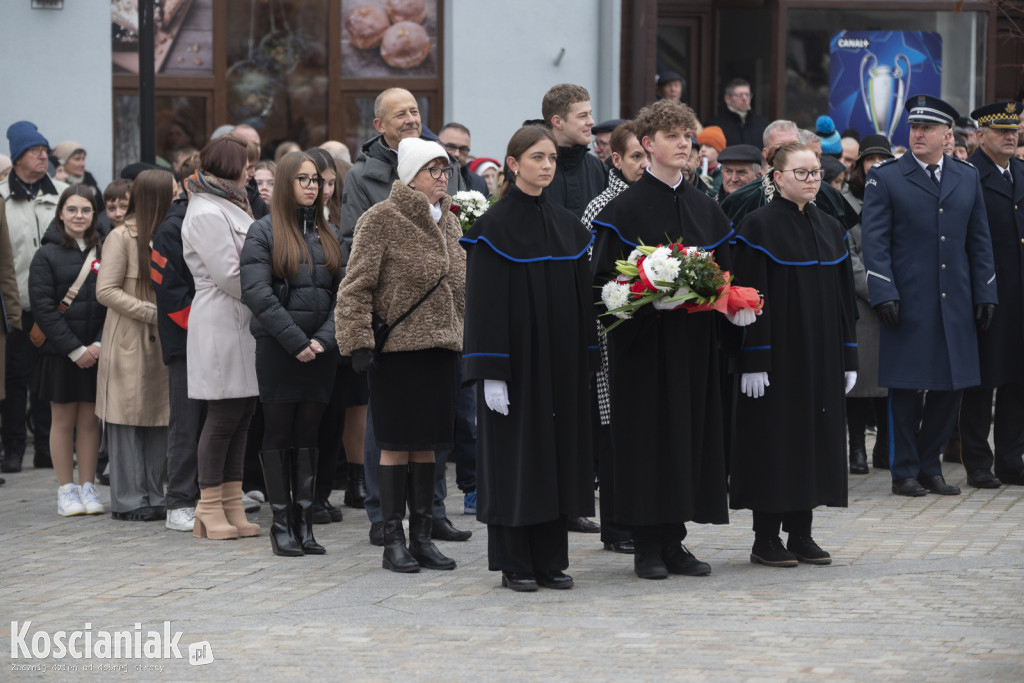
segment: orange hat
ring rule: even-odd
[[[701,145],[707,145],[713,147],[716,151],[721,152],[726,146],[726,141],[724,133],[720,127],[716,126],[709,126],[704,128],[702,132],[697,135],[697,139]]]

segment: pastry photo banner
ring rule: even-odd
[[[208,76],[213,74],[213,0],[154,0],[154,57],[156,74]],[[139,23],[138,0],[111,0],[112,61],[114,73],[139,73]]]
[[[437,0],[342,0],[341,64],[342,78],[417,77],[434,77],[438,76],[437,51]]]

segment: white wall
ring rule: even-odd
[[[461,122],[472,130],[472,154],[502,159],[509,138],[525,119],[541,118],[541,98],[552,85],[568,82],[583,86],[590,92],[595,121],[618,117],[619,83],[619,36],[621,27],[620,4],[617,0],[448,0],[445,4],[445,83],[444,120]],[[554,63],[563,47],[566,51],[558,65]]]
[[[63,10],[32,10],[30,0],[5,0],[0,11],[0,43],[3,47],[3,61],[0,93],[0,152],[10,155],[6,132],[9,124],[22,120],[33,121],[52,146],[64,140],[76,140],[87,150],[87,168],[94,176],[102,189],[111,180],[113,148],[112,135],[112,77],[109,2],[95,1],[65,0]]]

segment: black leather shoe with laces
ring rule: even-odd
[[[787,550],[778,536],[755,536],[755,541],[749,558],[752,563],[773,567],[796,567],[798,563],[796,555]]]
[[[787,545],[787,549],[801,562],[817,565],[826,565],[831,564],[831,558],[830,554],[820,548],[811,536],[807,536],[790,534]]]

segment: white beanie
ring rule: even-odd
[[[444,148],[436,142],[424,140],[419,138],[405,138],[400,141],[398,152],[398,172],[399,178],[404,184],[408,185],[422,168],[431,161],[438,158],[448,159],[448,155]]]

